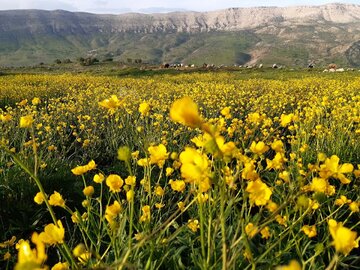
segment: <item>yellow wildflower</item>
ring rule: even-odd
[[[109,110],[110,113],[114,113],[116,109],[122,105],[123,103],[123,101],[120,101],[116,95],[110,95],[112,96],[108,99],[105,99],[97,104],[101,105],[100,106],[105,108]]]
[[[53,245],[58,244],[62,244],[64,239],[65,231],[62,224],[60,220],[59,221],[58,219],[57,224],[49,224],[45,226],[44,231],[45,232],[40,233],[39,238],[40,240],[46,244]]]
[[[248,223],[245,227],[245,233],[250,237],[248,238],[253,238],[257,233],[258,232],[258,228],[256,226],[255,227],[253,223]]]
[[[196,219],[189,219],[188,221],[188,225],[187,225],[189,229],[193,232],[198,232],[196,231],[200,228],[199,221]]]
[[[137,185],[136,184],[136,176],[128,176],[125,180],[126,185],[133,186]]]
[[[37,105],[41,103],[41,102],[40,98],[36,97],[32,99],[32,105],[36,106]]]
[[[20,128],[29,128],[31,127],[34,120],[33,119],[32,115],[26,115],[28,116],[24,116],[20,118]]]
[[[186,185],[184,181],[182,180],[170,180],[169,183],[172,189],[172,190],[180,192],[183,192],[185,189]]]
[[[126,199],[129,203],[130,202],[133,200],[134,196],[134,190],[128,190],[126,193]]]
[[[302,268],[299,262],[295,260],[291,260],[289,264],[287,265],[280,266],[276,267],[276,270],[302,270]]]
[[[180,154],[180,160],[182,164],[181,169],[181,176],[188,182],[195,183],[201,188],[200,192],[206,192],[210,187],[209,176],[210,174],[209,161],[206,155],[200,153],[196,150],[187,146],[184,151]]]
[[[335,205],[339,206],[343,205],[347,203],[351,203],[351,200],[347,199],[347,197],[343,195],[341,195],[340,198],[336,199],[335,201]]]
[[[104,181],[105,177],[102,173],[98,173],[100,174],[95,174],[93,178],[93,181],[96,183],[102,183]]]
[[[50,196],[49,200],[49,204],[53,206],[56,206],[65,207],[65,203],[64,199],[63,199],[61,194],[56,191],[54,191],[54,193]]]
[[[320,169],[319,176],[325,179],[332,177],[339,179],[342,184],[346,184],[350,183],[350,179],[346,178],[345,173],[350,173],[352,172],[354,168],[352,164],[346,163],[339,165],[340,158],[335,155],[334,155],[325,160],[324,164],[320,165]]]
[[[269,148],[263,141],[259,141],[257,144],[255,141],[253,141],[250,147],[250,150],[255,154],[261,155],[266,152]]]
[[[151,108],[149,104],[146,102],[144,102],[139,105],[139,109],[138,109],[141,114],[141,115],[145,116],[149,115],[149,112]]]
[[[181,212],[185,211],[185,203],[181,201],[177,203],[178,209],[179,207],[180,211],[183,211]]]
[[[34,202],[40,205],[41,204],[43,203],[45,198],[44,197],[43,193],[42,192],[38,192],[35,196],[34,198]]]
[[[10,114],[7,114],[3,115],[5,114],[0,114],[0,120],[3,122],[7,122],[11,121],[12,117]]]
[[[149,205],[146,205],[142,207],[142,210],[143,214],[140,218],[140,222],[149,222],[151,218],[151,214],[150,207]]]
[[[350,212],[359,212],[359,203],[354,201],[353,203],[352,201],[349,205],[349,209],[352,211]]]
[[[280,120],[280,124],[283,128],[284,127],[288,126],[291,122],[292,121],[294,120],[294,113],[293,115],[292,113],[287,115],[283,114],[281,115]]]
[[[111,225],[115,219],[121,211],[122,210],[122,206],[121,205],[118,201],[113,201],[115,202],[111,205],[106,206],[105,214],[105,218]]]
[[[120,192],[121,187],[122,187],[124,182],[122,178],[118,175],[114,174],[110,174],[106,179],[106,184],[109,188],[111,192]]]
[[[123,147],[119,147],[118,151],[117,154],[118,152],[118,157],[117,157],[118,159],[126,162],[130,160],[131,158],[131,153],[130,148],[126,146],[121,146]]]
[[[334,194],[335,192],[335,187],[329,184],[328,180],[327,179],[319,178],[315,178],[317,177],[313,178],[311,183],[310,185],[310,189],[315,192],[320,192],[330,196]]]
[[[157,145],[159,146],[150,146],[148,149],[148,150],[150,154],[150,164],[156,164],[161,168],[162,168],[164,164],[166,159],[168,158],[169,154],[166,149],[165,145],[161,144]]]
[[[170,118],[174,121],[190,127],[193,128],[200,127],[203,122],[203,121],[199,113],[197,104],[189,97],[183,97],[183,98],[175,101],[172,105],[170,111]]]
[[[266,239],[270,238],[271,234],[270,235],[270,230],[268,226],[267,226],[263,228],[260,232],[262,238]]]
[[[164,189],[160,186],[156,186],[155,189],[155,195],[160,197],[164,195]]]
[[[338,222],[331,218],[328,222],[330,233],[333,239],[334,240],[332,244],[335,246],[335,250],[338,252],[343,253],[345,256],[349,254],[353,248],[357,248],[358,247],[359,237],[357,240],[357,233],[352,231],[349,229],[343,226],[341,222],[338,223]]]
[[[68,267],[70,267],[68,263],[66,262],[59,262],[55,264],[51,269],[52,270],[66,270],[71,269]]]
[[[250,203],[258,206],[262,205],[266,205],[268,201],[269,201],[272,194],[272,192],[270,188],[264,183],[259,179],[257,179],[257,180],[249,182],[247,187],[246,190],[250,195],[249,196]]]
[[[311,225],[305,225],[300,229],[310,238],[315,237],[317,234],[316,226],[315,225],[309,226]]]
[[[94,187],[92,186],[88,186],[83,189],[83,194],[88,197],[91,197],[93,195],[94,191]]]

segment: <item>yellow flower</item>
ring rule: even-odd
[[[5,114],[0,114],[0,120],[3,122],[7,122],[11,121],[12,117],[10,114],[7,114],[3,115]]]
[[[167,150],[165,146],[166,145],[160,144],[157,146],[150,146],[148,149],[148,150],[150,154],[150,164],[157,164],[161,169],[169,155],[169,153],[167,153]]]
[[[79,244],[74,248],[72,252],[75,257],[77,258],[81,256],[81,255],[87,251],[85,245],[81,243]]]
[[[166,170],[166,176],[170,176],[174,171],[174,169],[170,167],[167,167]]]
[[[257,179],[257,180],[249,182],[246,191],[250,193],[249,198],[251,204],[256,203],[254,204],[258,206],[262,205],[266,205],[268,201],[269,201],[272,194],[272,192],[270,188],[264,183],[259,179]]]
[[[41,103],[41,102],[40,98],[35,97],[35,98],[32,99],[32,105],[36,106],[37,105]]]
[[[255,154],[261,155],[266,152],[269,148],[263,141],[259,141],[257,144],[255,141],[253,141],[250,147],[250,150]]]
[[[121,187],[122,187],[124,182],[122,178],[118,175],[114,174],[110,174],[106,179],[106,184],[110,189],[111,192],[120,192]]]
[[[88,186],[83,189],[83,194],[88,197],[91,197],[93,195],[94,191],[94,187],[92,186]]]
[[[223,115],[226,119],[230,119],[232,117],[230,109],[231,111],[231,108],[230,107],[226,107],[222,109],[220,113],[222,114],[220,115]]]
[[[341,195],[340,198],[335,200],[335,205],[339,206],[343,205],[347,203],[351,203],[351,200],[347,199],[347,197],[343,195]]]
[[[335,187],[329,184],[328,180],[321,178],[315,178],[317,177],[313,178],[311,183],[310,185],[310,189],[315,192],[318,192],[323,193],[330,196],[334,194],[335,192]]]
[[[276,170],[282,169],[283,165],[287,160],[284,155],[283,153],[277,152],[274,157],[273,160],[266,159],[267,165],[267,169],[278,169]]]
[[[4,248],[13,246],[15,244],[16,238],[15,236],[11,236],[13,237],[9,240],[5,241],[1,243],[0,244],[0,248]]]
[[[137,185],[136,184],[136,176],[128,176],[125,180],[126,185],[133,186]]]
[[[34,202],[40,205],[41,204],[43,203],[45,198],[44,197],[43,193],[42,192],[38,192],[35,196],[34,198]]]
[[[96,168],[96,164],[94,160],[91,160],[87,165],[79,166],[76,167],[71,170],[74,175],[82,175],[89,171],[94,169]]]
[[[187,225],[189,229],[193,232],[198,232],[196,231],[200,228],[199,221],[196,219],[189,219],[188,221],[188,225]]]
[[[42,264],[45,260],[42,255],[45,251],[45,247],[43,251],[36,249],[32,250],[28,241],[22,241],[19,245],[18,260],[17,264],[16,264],[14,269],[16,270],[33,269],[39,269],[37,270],[46,269],[41,267]]]
[[[100,174],[95,174],[93,178],[93,181],[96,183],[102,183],[104,181],[105,177],[102,173],[98,173]]]
[[[349,229],[343,226],[341,222],[337,223],[334,219],[330,219],[328,222],[330,233],[333,239],[334,240],[332,244],[335,246],[335,250],[338,252],[343,253],[345,256],[349,254],[353,248],[357,248],[359,245],[358,246],[359,239],[357,239],[357,233],[352,231]]]
[[[151,218],[151,214],[150,207],[149,205],[146,205],[142,207],[142,210],[143,214],[140,218],[140,222],[149,222]]]
[[[279,173],[279,178],[283,180],[283,181],[287,183],[288,182],[290,181],[290,173],[288,171],[284,171]]]
[[[141,114],[141,115],[146,116],[148,115],[150,110],[150,105],[146,102],[144,102],[139,105],[139,109],[138,109]]]
[[[149,159],[145,158],[141,159],[140,158],[137,162],[138,165],[142,167],[145,167],[149,165]]]
[[[170,118],[174,121],[190,127],[193,128],[200,127],[203,122],[203,121],[199,113],[197,104],[189,97],[184,97],[180,99],[175,101],[172,105],[170,111]]]
[[[180,211],[183,211],[181,212],[185,211],[185,203],[181,201],[177,203],[178,209],[179,207]]]
[[[279,207],[278,204],[277,204],[274,202],[270,200],[267,204],[266,207],[271,213],[275,212],[278,208]]]
[[[172,189],[172,190],[180,192],[183,192],[185,189],[186,185],[184,181],[182,180],[174,180],[176,181],[170,180],[169,183]]]
[[[58,262],[58,263],[54,265],[51,269],[52,270],[66,270],[70,269],[69,266],[70,265],[66,262],[60,263],[62,262]]]
[[[245,227],[245,233],[250,237],[248,238],[252,238],[257,234],[258,230],[256,226],[255,227],[253,223],[248,223]]]
[[[315,237],[317,234],[316,226],[315,225],[309,226],[310,225],[305,225],[300,229],[310,238]]]
[[[206,192],[210,187],[210,183],[209,176],[210,174],[209,161],[206,155],[200,153],[196,150],[187,146],[184,151],[180,154],[180,160],[182,164],[181,167],[181,176],[188,182],[197,184],[200,189],[200,192]]]
[[[289,265],[280,266],[276,267],[276,270],[302,270],[302,268],[300,264],[295,260],[291,260],[289,264]]]
[[[45,232],[40,233],[39,238],[40,240],[46,244],[53,245],[58,244],[62,244],[64,239],[65,231],[62,224],[60,220],[57,221],[57,225],[55,224],[49,224],[45,226],[44,231]]]
[[[58,206],[63,207],[65,206],[65,202],[61,195],[61,194],[56,191],[54,191],[54,193],[50,196],[49,200],[49,204],[53,206]]]
[[[119,147],[118,152],[118,159],[126,162],[130,160],[131,158],[131,152],[129,147],[125,146],[121,147]]]
[[[6,261],[10,259],[11,257],[10,251],[9,253],[8,251],[4,254],[3,259],[5,261]]]
[[[105,213],[105,217],[107,221],[111,224],[112,224],[115,219],[121,211],[122,210],[122,206],[121,205],[118,201],[113,201],[115,202],[111,205],[108,205],[106,208]]]
[[[134,196],[134,190],[128,190],[126,193],[126,199],[129,203],[130,202],[133,200]]]
[[[350,212],[359,212],[359,203],[354,201],[353,203],[352,201],[349,205],[349,209],[352,211]]]
[[[252,160],[245,163],[244,164],[244,168],[242,172],[242,178],[247,180],[251,180],[254,181],[259,178],[259,176],[256,171],[256,168],[254,164],[254,162],[256,161]]]
[[[156,186],[155,189],[155,195],[160,197],[164,195],[164,189],[160,186]]]
[[[274,151],[282,153],[283,151],[284,153],[284,146],[282,141],[280,140],[274,140],[272,144],[271,143],[271,147]]]
[[[25,99],[21,101],[17,104],[20,106],[24,106],[29,102],[27,101],[29,100]]]
[[[271,234],[270,235],[270,230],[268,226],[267,226],[263,228],[260,232],[262,238],[266,239],[270,238]]]
[[[160,209],[164,207],[166,205],[162,203],[155,203],[155,207],[158,209]]]
[[[346,178],[344,174],[345,173],[350,173],[352,172],[354,168],[352,164],[346,163],[339,165],[340,158],[335,155],[334,155],[325,160],[324,164],[320,165],[320,169],[319,176],[325,179],[332,177],[339,179],[342,184],[347,184],[351,182],[350,179]]]
[[[105,99],[97,104],[101,105],[100,106],[105,108],[109,110],[110,113],[114,113],[116,109],[122,105],[123,103],[123,101],[120,101],[116,95],[110,95],[112,96],[108,99]]]
[[[32,115],[26,115],[28,116],[24,116],[20,118],[20,128],[29,128],[31,127],[34,120],[33,119]]]
[[[280,124],[283,128],[284,127],[288,126],[291,122],[292,121],[294,120],[294,113],[293,115],[292,113],[287,115],[283,114],[281,115],[280,120]]]

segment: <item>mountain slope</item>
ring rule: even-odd
[[[89,52],[100,59],[111,57],[118,60],[137,59],[152,63],[172,62],[228,64],[262,63],[269,64],[276,62],[288,65],[304,65],[311,60],[321,63],[333,62],[355,66],[360,64],[359,58],[360,52],[360,5],[330,4],[321,6],[304,6],[281,8],[277,7],[235,8],[210,12],[178,12],[163,14],[139,14],[133,13],[118,15],[104,15],[85,13],[76,13],[64,11],[20,10],[0,11],[0,65],[29,65],[41,62],[52,62],[57,59],[85,57]]]

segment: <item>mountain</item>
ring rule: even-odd
[[[322,64],[333,62],[343,65],[360,66],[360,5],[344,4],[329,4],[317,6],[236,8],[207,12],[180,12],[145,14],[131,13],[117,15],[84,13],[80,12],[32,10],[16,10],[0,11],[0,66],[34,65],[42,62],[53,63],[55,59],[74,59],[91,55],[101,60],[108,58],[124,61],[140,59],[144,62],[157,64],[165,62],[190,63],[200,64],[205,63],[224,64],[229,65],[262,63],[267,64],[278,63],[286,65],[305,65],[310,61]]]

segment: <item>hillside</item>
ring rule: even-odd
[[[225,65],[262,63],[270,64],[275,62],[286,65],[306,65],[310,60],[322,65],[333,61],[342,65],[360,66],[360,5],[337,4],[317,6],[237,8],[208,12],[178,12],[163,14],[143,14],[133,13],[117,15],[109,15],[71,12],[60,10],[53,11],[33,10],[20,10],[0,11],[0,66],[34,65],[41,62],[52,63],[56,59],[74,59],[91,55],[101,60],[108,58],[125,62],[136,59],[155,64],[166,62],[189,63],[201,64],[205,62]]]

